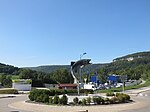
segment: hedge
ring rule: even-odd
[[[0,94],[18,94],[18,90],[14,89],[0,89]]]
[[[45,103],[49,102],[49,97],[50,91],[49,90],[39,89],[34,89],[31,91],[30,92],[29,96],[28,96],[31,101],[33,101]]]

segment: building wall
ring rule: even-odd
[[[31,89],[31,84],[24,84],[14,83],[13,82],[12,87],[20,91],[30,91]]]

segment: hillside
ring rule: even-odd
[[[137,52],[139,53],[135,53],[131,54],[121,57],[115,59],[112,61],[119,61],[124,60],[131,61],[137,59],[138,59],[142,58],[140,59],[145,58],[150,58],[150,52]]]
[[[16,73],[19,69],[20,68],[16,67],[13,66],[0,63],[0,73],[11,74],[16,74]]]
[[[116,73],[116,72],[118,73],[118,71],[123,71],[124,69],[124,71],[130,69],[134,69],[140,66],[145,66],[150,64],[150,52],[137,52],[139,53],[135,53],[131,54],[121,57],[114,59],[112,63],[102,64],[95,64],[89,65],[83,68],[83,70],[84,72],[89,71],[98,71],[102,68],[106,70],[106,74],[112,73]],[[69,72],[70,68],[70,65],[51,65],[47,66],[43,66],[33,67],[29,67],[29,69],[37,71],[45,72],[46,73],[50,73],[63,68],[68,70]],[[120,72],[119,73],[121,74]]]
[[[131,79],[137,79],[142,78],[146,80],[146,79],[150,79],[150,52],[138,52],[140,53],[136,53],[128,55],[118,58],[114,59],[114,61],[103,68],[103,74],[107,75],[110,74],[124,75],[128,75],[128,78]]]
[[[131,54],[118,58],[114,59],[114,61],[110,63],[104,64],[92,64],[82,68],[83,78],[86,76],[87,72],[89,73],[89,77],[95,73],[96,71],[98,74],[98,76],[102,82],[105,82],[107,80],[107,76],[110,74],[125,75],[123,74],[128,75],[128,79],[137,79],[141,78],[146,79],[150,79],[150,52],[138,52],[140,53],[135,53]],[[6,75],[19,75],[20,78],[30,78],[34,80],[39,80],[43,82],[49,82],[47,83],[58,82],[68,82],[70,79],[70,75],[68,74],[70,70],[70,65],[52,65],[46,66],[32,67],[28,67],[27,69],[15,67],[13,66],[0,63],[0,74],[3,73]],[[64,74],[66,75],[64,78],[62,74]],[[58,81],[60,78],[64,80]],[[67,77],[69,78],[66,78]],[[67,79],[64,79],[65,78]]]
[[[70,65],[47,65],[49,66],[45,66],[31,67],[26,67],[32,70],[39,71],[47,73],[50,73],[60,69],[67,69],[69,72],[70,68]],[[95,71],[99,69],[100,68],[101,68],[106,65],[108,64],[91,64],[93,65],[88,65],[82,69],[84,70],[82,71],[87,71],[91,70]]]

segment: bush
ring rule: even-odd
[[[114,96],[116,95],[112,92],[108,92],[110,93],[106,93],[106,96]]]
[[[82,105],[86,105],[86,103],[87,103],[85,98],[83,98],[82,101]]]
[[[105,104],[109,104],[110,103],[110,99],[108,98],[104,98],[104,102]],[[102,101],[102,103],[103,103],[103,102]]]
[[[111,98],[110,101],[111,104],[115,104],[118,100],[119,99],[115,96]]]
[[[0,94],[18,94],[18,90],[14,89],[1,89],[0,92]]]
[[[79,100],[79,105],[81,105],[82,104],[82,100]]]
[[[49,103],[52,104],[53,104],[53,97],[50,97],[49,99]]]
[[[35,100],[35,102],[42,102],[42,95],[38,96],[37,96]]]
[[[93,97],[93,100],[94,104],[103,104],[104,102],[103,98],[101,97]]]
[[[55,94],[59,95],[63,94],[76,93],[77,93],[77,90],[66,90],[60,89],[62,90],[58,89],[50,89],[49,91],[49,95],[52,96],[56,95]]]
[[[117,97],[122,93],[116,93],[116,97]]]
[[[54,104],[58,104],[59,103],[59,99],[58,95],[55,95],[54,98],[53,102]]]
[[[130,96],[126,94],[124,94],[125,100],[129,101],[130,100]]]
[[[118,102],[120,103],[124,103],[125,102],[125,98],[121,95],[120,95],[116,98],[118,98]]]
[[[97,104],[97,98],[95,97],[93,97],[93,100],[94,104]]]
[[[34,94],[30,92],[29,96],[27,97],[32,101],[36,100],[34,98]]]
[[[42,97],[42,102],[44,103],[48,103],[49,101],[49,95],[45,94],[43,94]]]
[[[82,89],[81,88],[80,93],[90,94],[93,94],[94,91],[91,89]]]
[[[130,96],[126,94],[120,93],[116,93],[116,97],[117,97],[119,102],[122,103],[123,103],[130,100]]]
[[[68,99],[66,95],[63,95],[60,99],[60,104],[67,105]]]
[[[91,97],[88,97],[87,100],[87,102],[90,106],[91,101]]]
[[[74,104],[78,104],[79,102],[79,100],[76,96],[73,100]]]
[[[56,95],[55,94],[55,90],[53,89],[48,90],[50,91],[49,95],[52,96]]]
[[[29,96],[28,96],[31,101],[41,102],[46,103],[50,102],[49,101],[49,90],[35,89],[34,89],[31,91],[30,92]]]

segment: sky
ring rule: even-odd
[[[61,65],[59,64],[68,65],[72,61],[76,61],[80,59],[80,54],[81,56],[84,52],[88,53],[81,58],[90,58],[92,63],[107,63],[118,57],[138,52],[146,51],[150,51],[150,0],[0,0],[0,63],[8,64],[19,67],[30,67],[44,65]]]

